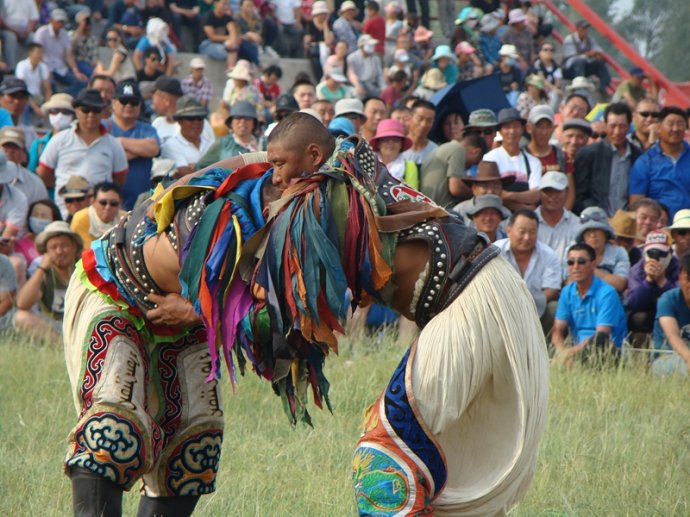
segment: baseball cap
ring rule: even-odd
[[[141,95],[138,86],[136,82],[131,80],[124,80],[117,84],[114,96],[115,99],[130,98],[136,98],[141,99]]]
[[[662,251],[669,251],[671,247],[671,243],[669,235],[665,231],[659,230],[654,230],[647,234],[645,241],[644,248],[645,251],[651,249],[658,249]]]
[[[23,130],[15,127],[9,126],[4,126],[0,131],[0,146],[9,143],[14,144],[21,148],[25,148],[25,136]]]
[[[568,187],[568,183],[567,176],[563,172],[557,171],[549,171],[542,176],[540,182],[539,186],[539,190],[543,190],[549,188],[561,191],[563,191]]]
[[[154,83],[153,87],[153,91],[161,91],[181,98],[184,94],[179,80],[175,78],[163,75],[157,78]]]
[[[5,94],[12,94],[22,92],[28,95],[29,93],[26,83],[21,79],[14,77],[6,77],[0,86],[0,93]]]
[[[537,105],[532,108],[529,113],[528,118],[528,122],[532,124],[537,124],[540,120],[546,119],[553,123],[555,119],[555,115],[553,111],[550,106],[546,105]]]

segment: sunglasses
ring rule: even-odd
[[[584,265],[591,261],[590,260],[580,257],[576,259],[568,259],[567,261],[567,265],[570,266],[574,266],[575,264],[580,265]]]
[[[82,196],[82,197],[71,198],[67,198],[64,200],[66,204],[78,203],[82,203],[86,201],[86,196]]]
[[[599,139],[604,137],[605,135],[604,133],[594,132],[592,132],[591,137],[593,139]]]
[[[651,259],[655,260],[659,260],[660,259],[665,258],[670,254],[670,250],[664,251],[659,249],[653,248],[654,249],[646,250],[645,252],[646,256]]]
[[[136,107],[140,105],[140,99],[131,97],[127,98],[122,98],[117,100],[124,106],[129,105]]]
[[[640,111],[636,113],[644,118],[649,118],[647,117],[655,118],[659,118],[660,114],[659,112],[644,111]]]
[[[689,234],[690,234],[690,229],[674,229],[673,228],[672,233],[676,234],[680,236],[685,236]]]
[[[107,206],[116,207],[120,206],[120,202],[115,200],[98,200],[98,202],[101,206],[105,207]]]
[[[88,114],[92,113],[97,114],[101,114],[103,110],[102,108],[90,107],[85,106],[82,106],[79,108],[84,114]]]

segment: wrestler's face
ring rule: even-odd
[[[323,155],[318,145],[314,144],[309,144],[305,150],[301,151],[290,146],[287,142],[276,141],[268,143],[267,152],[267,160],[273,167],[272,183],[276,186],[282,189],[286,189],[292,181],[301,177],[306,177],[317,171],[321,164]]]

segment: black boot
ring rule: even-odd
[[[164,497],[151,498],[143,495],[140,500],[137,517],[188,517],[192,515],[200,496]]]
[[[70,475],[72,482],[73,511],[75,517],[120,517],[122,513],[122,489],[110,481],[99,476],[87,469],[77,467],[70,470]]]

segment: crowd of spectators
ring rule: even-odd
[[[473,1],[457,14],[455,2],[438,0],[439,33],[430,30],[429,2],[288,0],[4,0],[0,9],[2,49],[0,99],[0,325],[57,333],[66,283],[82,248],[117,224],[123,214],[146,198],[157,183],[172,181],[225,158],[265,149],[267,135],[286,114],[300,110],[314,115],[337,137],[356,135],[368,141],[390,173],[486,234],[525,280],[555,351],[566,362],[609,347],[615,357],[626,340],[634,347],[655,346],[655,372],[687,371],[690,301],[690,159],[686,110],[660,104],[655,84],[639,69],[631,69],[629,80],[614,82],[586,20],[558,46],[543,7],[528,1]],[[489,76],[503,90],[505,108],[493,112],[494,99],[479,99],[473,110],[438,108],[448,85]],[[285,89],[280,58],[304,58],[309,66]],[[213,84],[204,71],[214,60],[228,73],[225,84]],[[180,52],[197,53],[183,68]]]

